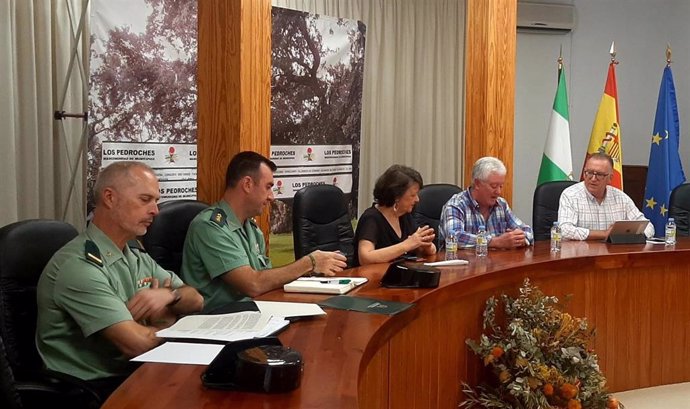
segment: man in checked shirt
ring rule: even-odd
[[[530,226],[523,223],[511,210],[505,199],[500,196],[505,180],[507,171],[505,166],[499,159],[492,157],[482,157],[473,165],[472,174],[472,185],[467,189],[455,195],[442,208],[439,228],[440,242],[444,243],[449,232],[454,232],[457,238],[458,247],[474,247],[476,243],[476,236],[481,225],[485,226],[486,230],[489,234],[489,248],[502,248],[506,249],[520,247],[533,244],[533,232]]]
[[[639,210],[629,196],[619,189],[608,185],[612,179],[613,169],[613,161],[611,157],[602,153],[595,153],[588,158],[584,170],[584,180],[567,188],[562,192],[559,203],[558,219],[563,238],[573,240],[601,240],[607,238],[611,227],[614,222],[620,220],[646,220],[645,216]],[[654,227],[650,222],[645,229],[645,236],[654,237]]]

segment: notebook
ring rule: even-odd
[[[361,285],[369,280],[363,277],[302,277],[289,283],[285,284],[283,288],[285,292],[321,293],[322,294],[344,294]]]

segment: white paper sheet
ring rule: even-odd
[[[255,301],[256,304],[261,313],[278,317],[298,317],[309,316],[326,315],[326,312],[321,307],[316,304],[312,303],[282,302],[265,301]]]
[[[151,350],[130,360],[136,362],[151,362],[166,363],[187,364],[208,365],[218,354],[224,346],[223,344],[207,344],[189,343],[167,342]]]
[[[461,259],[457,259],[455,260],[446,260],[434,262],[430,262],[424,263],[424,265],[429,266],[436,267],[451,266],[466,265],[470,263],[466,260]]]

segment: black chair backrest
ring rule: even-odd
[[[347,258],[348,267],[353,265],[354,249],[353,245],[354,235],[351,219],[348,212],[345,196],[341,189],[332,185],[313,185],[302,188],[295,194],[293,202],[293,233],[295,258],[298,259],[315,250],[332,251],[341,251]]]
[[[7,353],[0,335],[0,407],[11,409],[18,409],[22,408],[22,403],[17,388],[16,388],[14,376],[7,357]]]
[[[35,335],[37,315],[36,288],[41,272],[55,252],[79,234],[76,229],[68,223],[52,220],[33,219],[13,223],[0,228],[0,335],[4,341],[9,363],[17,379],[24,379],[35,375],[44,366],[35,346]]]
[[[427,225],[433,228],[436,234],[436,243],[438,249],[439,247],[439,238],[438,231],[442,209],[446,202],[454,195],[462,191],[461,187],[451,184],[430,184],[424,186],[419,192],[419,202],[415,207],[413,211],[413,217],[419,226]]]
[[[671,193],[670,200],[669,217],[674,217],[677,228],[677,235],[682,236],[690,236],[690,184],[683,184],[676,187]]]
[[[189,225],[194,217],[198,215],[202,210],[209,206],[205,203],[195,200],[183,199],[163,202],[159,206],[159,214],[155,217],[153,222],[142,239],[143,245],[147,252],[161,267],[179,274],[181,268],[183,247]]]
[[[558,213],[560,196],[563,190],[578,182],[570,181],[554,181],[552,182],[546,182],[538,186],[535,190],[533,198],[533,215],[532,222],[535,241],[550,239],[550,231],[554,221],[558,221]]]

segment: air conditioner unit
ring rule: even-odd
[[[540,32],[563,33],[569,32],[575,28],[576,24],[575,6],[566,4],[551,4],[523,2],[521,1],[517,3],[517,27],[519,32]]]

